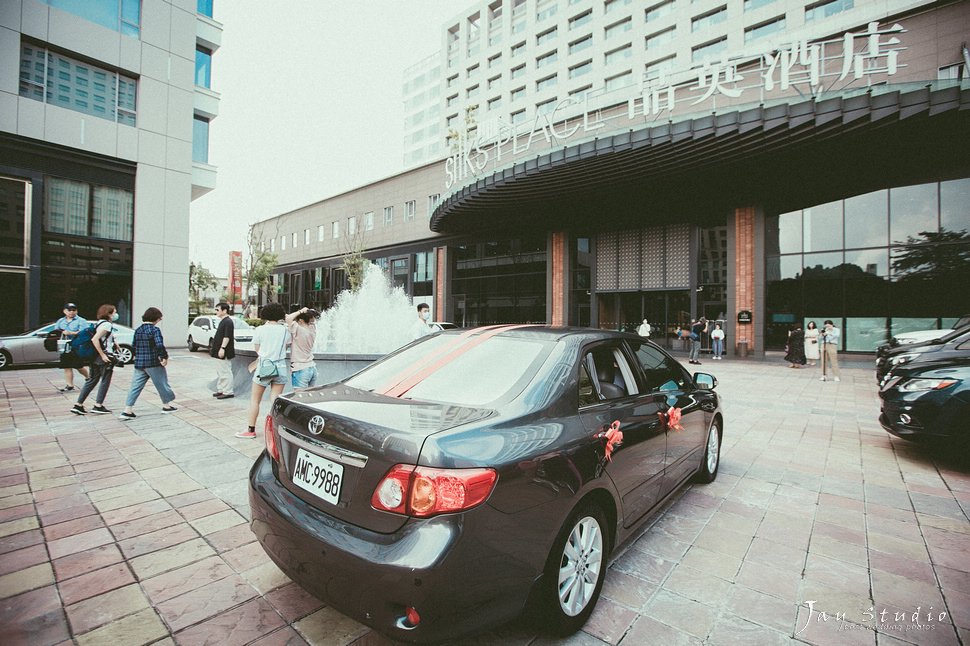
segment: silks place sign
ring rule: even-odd
[[[884,27],[872,21],[863,32],[848,32],[839,38],[822,41],[799,41],[766,53],[725,58],[688,69],[658,75],[613,91],[592,91],[543,106],[530,121],[521,120],[514,124],[499,118],[480,123],[475,121],[475,109],[469,108],[466,131],[449,134],[453,154],[445,160],[446,189],[465,184],[488,172],[496,171],[528,153],[537,153],[623,129],[717,110],[719,99],[723,108],[793,96],[821,98],[825,95],[878,82],[895,75],[904,65],[899,62],[899,54],[905,50],[897,36],[906,32],[900,24]]]

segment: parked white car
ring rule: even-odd
[[[56,350],[48,350],[45,346],[44,342],[48,335],[55,328],[55,323],[50,323],[42,327],[19,335],[7,336],[0,338],[0,369],[6,369],[15,365],[30,364],[48,364],[58,362],[60,353]],[[133,347],[134,330],[126,326],[114,324],[113,329],[114,338],[118,345],[117,354],[118,358],[126,364],[130,363],[134,360]]]
[[[903,332],[894,336],[889,345],[894,347],[900,345],[907,345],[915,343],[920,343],[937,339],[954,330],[970,326],[970,315],[965,315],[958,320],[950,329],[937,329]]]
[[[202,348],[209,348],[220,319],[214,315],[203,315],[195,318],[188,327],[187,347],[191,352],[195,352]],[[230,316],[234,326],[235,350],[253,350],[252,341],[254,328],[243,319]]]

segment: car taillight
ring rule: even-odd
[[[280,461],[280,456],[273,421],[271,415],[267,415],[264,427],[264,438],[267,451],[271,458],[278,462]]]
[[[423,518],[445,513],[451,513],[471,509],[486,500],[492,491],[497,480],[497,474],[493,469],[483,468],[457,469],[439,469],[417,466],[395,465],[375,489],[371,502],[375,509]]]

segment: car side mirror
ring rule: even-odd
[[[713,375],[698,372],[694,374],[693,379],[695,383],[699,388],[713,390],[717,385],[717,380]]]
[[[210,328],[211,327],[207,324],[204,324],[199,327],[204,330],[209,330]]]

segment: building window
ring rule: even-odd
[[[446,102],[446,107],[450,107],[456,103],[458,99],[458,95],[456,94],[451,96],[447,97]]]
[[[727,50],[727,38],[723,37],[717,40],[692,48],[692,62],[696,63],[719,55]]]
[[[575,41],[569,44],[569,54],[573,54],[577,52],[581,51],[591,46],[593,41],[592,35],[589,35],[581,39]]]
[[[467,89],[466,94],[467,98],[472,98],[478,95],[480,90],[480,85],[476,84],[471,87]]]
[[[24,97],[131,126],[135,126],[137,81],[133,78],[80,61],[31,43],[23,42],[21,50],[19,94]]]
[[[447,89],[448,88],[452,88],[458,81],[458,74],[455,74],[455,75],[448,77],[446,84]]]
[[[675,0],[665,0],[667,1],[651,6],[645,10],[645,21],[649,23],[649,22],[657,20],[665,16],[673,13],[675,8]]]
[[[472,78],[478,75],[480,71],[480,65],[476,64],[466,69],[466,78]]]
[[[389,226],[393,224],[394,212],[394,206],[388,206],[383,209],[383,226]]]
[[[649,79],[657,78],[670,72],[674,67],[676,55],[672,55],[649,63],[645,65],[645,77]]]
[[[440,194],[433,194],[428,196],[428,212],[429,218],[438,205],[440,204],[441,198]]]
[[[310,233],[310,229],[305,229],[304,232],[304,245],[309,245],[311,241]]]
[[[960,80],[965,76],[962,63],[948,65],[938,68],[937,80]]]
[[[604,85],[607,92],[632,85],[633,81],[632,71],[629,70],[623,73],[607,78]]]
[[[829,0],[805,8],[805,22],[823,19],[854,8],[854,0]]]
[[[552,63],[556,62],[558,58],[558,50],[553,51],[536,58],[536,67],[540,68]]]
[[[536,104],[536,113],[540,115],[546,114],[552,112],[555,108],[558,102],[558,97],[554,97],[550,99]]]
[[[609,39],[632,29],[632,17],[627,17],[627,18],[619,22],[612,24],[604,29],[604,35],[606,39]]]
[[[128,241],[132,241],[133,221],[133,192],[123,189],[96,185],[53,177],[45,177],[45,200],[43,218],[44,233],[53,233]]]
[[[501,79],[501,75],[499,75],[488,79],[487,84],[487,88],[492,89],[496,85],[500,83]]]
[[[511,47],[510,53],[513,58],[521,54],[525,51],[525,47],[526,43],[523,41]]]
[[[676,27],[671,27],[650,35],[645,38],[645,47],[648,51],[652,49],[674,41],[676,33]]]
[[[298,237],[296,232],[294,232],[291,237],[292,239],[292,246],[295,250],[298,244]]]
[[[357,231],[357,216],[350,216],[348,219],[348,235],[351,236],[355,235]]]
[[[526,64],[522,64],[510,70],[510,79],[514,79],[522,76],[525,72]]]
[[[522,109],[517,111],[510,114],[510,120],[512,124],[518,124],[524,122],[526,118],[525,109]]]
[[[536,21],[539,22],[543,21],[555,15],[558,9],[557,0],[550,0],[543,2],[540,0],[540,4],[537,8]]]
[[[556,74],[541,79],[536,82],[536,92],[541,91],[553,87],[557,84],[558,79]]]
[[[744,42],[747,43],[757,39],[769,36],[785,30],[786,21],[784,15],[777,18],[761,24],[754,26],[745,29],[744,36]]]
[[[280,237],[280,248],[281,252],[286,250],[287,246],[287,239],[285,235],[284,235]]]
[[[412,200],[405,202],[404,221],[413,221],[415,217],[416,209],[416,202]]]
[[[196,45],[195,68],[195,85],[200,87],[211,88],[211,73],[212,51],[200,45]]]
[[[607,0],[604,4],[605,13],[609,13],[615,10],[630,4],[632,0]]]
[[[46,0],[46,4],[126,35],[137,38],[140,32],[140,0],[88,0],[81,2],[74,0]]]
[[[592,10],[590,9],[569,19],[568,25],[570,30],[578,28],[590,22],[592,18]]]
[[[317,241],[319,242],[323,242],[324,240],[324,229],[325,231],[324,225],[318,225],[317,232]]]
[[[743,8],[745,12],[752,11],[768,5],[776,1],[777,0],[744,0]]]
[[[454,126],[457,122],[458,115],[456,114],[451,114],[453,115],[449,115],[446,119],[446,126],[450,128]]]
[[[526,88],[524,86],[514,89],[510,93],[510,100],[514,102],[515,101],[524,97]]]
[[[725,6],[692,19],[692,32],[696,32],[713,26],[723,22],[727,19],[727,11]]]
[[[571,96],[582,94],[590,90],[592,86],[588,84],[569,91],[568,95]]]
[[[553,27],[537,35],[536,40],[536,45],[538,46],[556,38],[557,34],[557,27]]]
[[[502,54],[498,53],[488,59],[488,68],[490,69],[500,64],[501,62]]]
[[[209,124],[209,119],[198,115],[194,115],[193,122],[192,161],[202,163],[208,163]]]
[[[336,239],[340,237],[340,221],[333,221],[331,227],[331,233],[332,239]]]
[[[569,68],[568,73],[569,78],[575,78],[584,75],[588,73],[592,70],[592,60],[588,60],[575,66]]]
[[[607,65],[630,58],[632,55],[632,46],[629,44],[608,52],[604,56],[604,61]]]
[[[275,253],[276,251],[276,241],[275,237],[270,240],[270,253]]]
[[[502,104],[502,100],[501,95],[488,100],[487,105],[487,110],[491,111],[499,108]]]
[[[205,16],[211,18],[213,17],[213,0],[197,0],[197,13]]]

